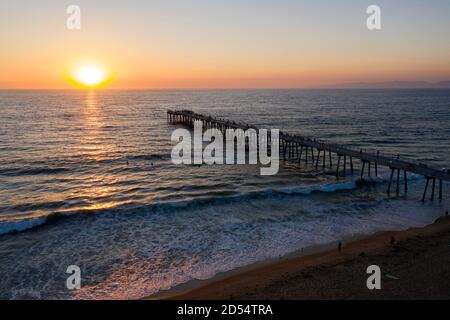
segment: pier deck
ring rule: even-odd
[[[442,182],[446,181],[450,182],[450,174],[449,170],[441,170],[430,167],[424,164],[408,160],[401,159],[400,156],[394,157],[366,152],[361,149],[357,150],[338,144],[324,142],[320,140],[299,135],[293,135],[280,131],[279,138],[280,153],[286,159],[295,159],[300,163],[304,154],[304,160],[307,164],[308,160],[308,153],[310,153],[310,161],[318,168],[320,164],[323,168],[328,167],[333,168],[332,158],[332,154],[336,154],[338,158],[336,166],[336,176],[339,177],[342,173],[346,174],[347,158],[350,162],[350,172],[354,173],[353,164],[353,159],[357,159],[362,162],[361,179],[364,178],[365,169],[367,165],[367,175],[370,177],[372,173],[371,169],[373,165],[375,176],[378,176],[378,166],[383,166],[388,167],[391,171],[387,193],[390,194],[394,176],[397,172],[396,183],[397,181],[396,193],[399,194],[400,172],[403,171],[404,179],[404,191],[407,192],[407,172],[425,177],[426,183],[422,199],[424,202],[430,181],[432,182],[432,187],[431,200],[434,200],[436,184],[437,180],[439,183],[439,199],[442,199]],[[256,126],[200,114],[187,110],[167,110],[168,122],[187,125],[192,127],[195,121],[202,121],[206,128],[216,128],[224,131],[228,129],[239,129],[246,130],[251,128],[257,130]]]

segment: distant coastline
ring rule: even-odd
[[[342,83],[331,87],[331,88],[354,89],[409,89],[450,89],[450,80],[437,82],[421,81],[401,81],[394,81],[372,82],[362,82]]]

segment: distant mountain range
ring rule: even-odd
[[[339,84],[333,87],[340,88],[378,88],[382,89],[389,88],[450,88],[450,80],[446,81],[435,82],[419,81],[397,81],[375,82],[367,82],[347,83]]]

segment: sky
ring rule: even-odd
[[[0,88],[60,89],[74,87],[65,78],[79,64],[94,63],[109,71],[112,77],[109,88],[279,88],[320,87],[351,82],[375,82],[397,80],[413,81],[417,80],[436,81],[450,80],[450,1],[444,0],[340,0],[296,0],[160,0],[93,0],[0,0]],[[377,4],[381,9],[381,30],[369,31],[366,26],[367,6]],[[67,7],[74,4],[81,8],[81,30],[67,30]]]

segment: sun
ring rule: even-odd
[[[95,64],[87,64],[76,67],[72,73],[72,78],[75,83],[80,86],[88,88],[95,88],[99,87],[103,85],[108,81],[109,77],[108,72],[99,66]]]

